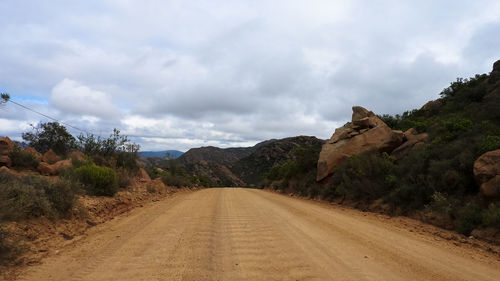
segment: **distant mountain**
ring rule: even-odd
[[[166,153],[169,153],[173,158],[177,158],[184,154],[183,152],[176,150],[166,150],[164,151],[143,151],[139,152],[140,157],[145,158],[155,157],[164,158],[166,157]]]
[[[278,140],[274,139],[262,142],[252,147],[234,148],[226,148],[224,149],[211,146],[191,149],[178,158],[179,163],[185,166],[187,171],[191,174],[207,177],[214,185],[223,186],[246,186],[258,183],[264,173],[274,166],[282,163],[291,157],[290,152],[297,147],[320,146],[325,142],[314,137],[304,136],[297,136]]]

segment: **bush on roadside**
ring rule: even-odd
[[[496,202],[498,203],[492,203],[489,205],[487,210],[485,210],[483,217],[483,222],[485,227],[495,227],[499,229],[500,229],[500,202]]]
[[[161,176],[161,179],[164,184],[168,186],[183,187],[190,187],[194,185],[190,179],[190,178],[181,175],[177,175],[169,173],[165,173],[165,174]]]
[[[460,210],[457,229],[458,232],[465,235],[470,235],[473,229],[480,227],[483,223],[483,214],[481,208],[477,204],[473,203],[469,203],[461,210]]]
[[[92,165],[88,166],[83,166],[74,170],[74,174],[78,181],[82,183],[85,190],[89,192],[91,195],[104,196],[112,196],[119,190],[118,180],[116,172],[112,169],[107,167],[103,167]]]
[[[392,175],[394,166],[392,158],[386,154],[379,154],[376,152],[369,152],[364,154],[351,156],[347,161],[338,167],[336,174],[340,181],[336,189],[337,194],[353,200],[363,200],[368,201],[377,199],[386,195],[393,187],[394,180]]]
[[[76,195],[78,191],[77,185],[71,182],[64,180],[55,182],[51,182],[40,176],[24,176],[20,178],[5,172],[0,172],[0,221],[12,221],[44,216],[51,218],[68,215],[73,207],[76,200]]]

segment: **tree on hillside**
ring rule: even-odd
[[[75,138],[67,131],[65,127],[57,122],[52,122],[42,123],[42,122],[35,126],[32,125],[33,131],[22,134],[22,138],[27,141],[30,146],[34,148],[39,152],[44,153],[51,149],[58,154],[66,154],[70,149],[75,148]]]

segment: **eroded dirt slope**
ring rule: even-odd
[[[419,225],[408,220],[394,220],[371,214],[288,197],[260,190],[240,189],[205,189],[194,192],[179,194],[169,199],[132,211],[126,216],[95,227],[86,238],[45,260],[43,264],[27,268],[21,275],[20,280],[500,280],[500,258],[494,250],[487,251],[479,247],[457,246],[451,241],[411,229]]]

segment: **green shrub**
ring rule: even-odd
[[[73,158],[71,159],[72,163],[74,169],[84,166],[89,166],[94,165],[92,158],[86,155],[85,154],[84,159],[80,160],[76,158]]]
[[[482,154],[486,152],[498,149],[500,149],[500,136],[491,136],[489,135],[481,142],[478,149],[481,155]]]
[[[392,174],[394,165],[392,159],[385,153],[381,155],[375,152],[369,152],[364,154],[351,156],[348,160],[338,167],[336,171],[336,176],[341,179],[336,189],[337,194],[342,195],[349,199],[364,200],[368,201],[377,199],[383,197],[391,190],[394,179]]]
[[[458,227],[457,231],[462,234],[466,235],[470,235],[473,230],[478,227],[483,223],[483,215],[480,207],[473,203],[469,203],[460,211],[458,223]]]
[[[24,176],[20,178],[9,174],[3,171],[0,175],[0,221],[6,221],[19,220],[36,217],[45,216],[51,218],[68,215],[74,205],[78,188],[76,184],[66,180],[51,182],[40,176]]]
[[[85,189],[91,194],[96,195],[112,196],[119,190],[118,181],[116,172],[110,168],[97,166],[91,165],[93,166],[83,166],[74,170],[75,175],[79,181],[83,184]]]
[[[123,168],[118,168],[117,170],[117,174],[118,184],[120,188],[126,188],[133,184],[133,176],[135,173],[129,170],[127,170]]]
[[[170,173],[167,173],[163,175],[162,174],[161,179],[164,184],[168,186],[183,187],[189,187],[193,186],[193,184],[190,179],[190,178],[184,176],[178,175],[174,175]]]
[[[453,210],[454,210],[453,206],[453,202],[447,198],[446,194],[443,194],[439,192],[434,192],[431,203],[425,206],[427,210],[429,210],[440,214],[447,215],[451,215]]]
[[[47,198],[51,204],[52,208],[59,214],[63,216],[69,215],[75,204],[77,194],[80,192],[81,186],[78,182],[63,179],[49,185],[45,189],[45,193]]]
[[[25,151],[23,151],[17,146],[16,146],[13,151],[9,154],[9,156],[12,162],[12,166],[14,167],[21,168],[36,169],[40,162],[40,160],[36,158],[37,157],[33,154]]]
[[[491,203],[488,208],[484,213],[483,218],[484,226],[489,227],[495,227],[499,229],[500,229],[500,203]]]

